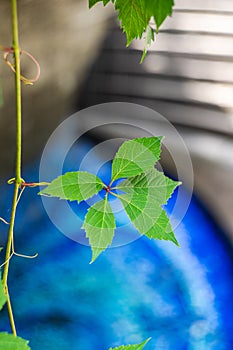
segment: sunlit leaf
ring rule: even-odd
[[[114,235],[114,231],[116,226],[115,219],[110,205],[108,201],[106,196],[105,199],[100,201],[96,203],[91,207],[89,209],[86,215],[83,227],[85,229],[87,237],[91,246],[92,252],[92,258],[91,262],[93,262],[101,252],[107,248],[111,243]]]
[[[157,32],[164,21],[166,17],[171,15],[174,2],[173,0],[112,0],[118,13],[118,18],[121,23],[121,27],[126,34],[127,42],[127,47],[135,39],[142,38],[144,32],[146,31],[145,42],[144,49],[142,57],[141,62],[143,62],[150,44],[154,41],[154,34],[152,28],[150,28],[150,22],[154,19],[156,26]],[[89,0],[89,7],[91,7],[101,0]],[[111,0],[102,0],[102,1],[105,6]]]
[[[130,219],[140,233],[145,235],[149,238],[169,240],[178,245],[177,239],[176,239],[166,213],[161,205],[166,203],[175,189],[180,183],[167,178],[164,174],[154,169],[152,169],[146,173],[123,181],[117,188],[126,193],[118,196],[122,203]]]
[[[126,141],[121,145],[113,160],[112,167],[112,181],[121,178],[125,178],[129,177],[136,176],[146,171],[154,166],[155,162],[159,160],[161,149],[161,143],[162,137],[145,137],[143,138],[137,138],[132,140]]]
[[[69,172],[57,178],[50,183],[46,188],[42,190],[39,194],[48,196],[57,197],[60,199],[65,199],[73,201],[75,200],[79,202],[86,199],[90,198],[97,193],[105,186],[101,179],[95,175],[88,172],[76,171],[78,172]]]
[[[107,187],[96,175],[86,172],[79,171],[67,173],[52,181],[40,194],[57,197],[61,199],[82,201],[91,197],[102,189],[105,189],[106,193],[105,198],[91,206],[87,213],[82,227],[86,232],[86,236],[89,240],[92,251],[92,263],[112,242],[116,225],[114,215],[108,200],[109,192],[120,199],[129,218],[140,233],[150,238],[169,240],[178,245],[168,218],[162,206],[166,204],[175,189],[180,183],[170,179],[153,167],[160,157],[162,137],[144,137],[126,141],[120,146],[112,164],[112,177],[109,185]],[[118,183],[113,182],[118,179]]]
[[[0,311],[6,302],[7,301],[7,297],[4,292],[4,286],[2,280],[0,280]]]
[[[150,12],[152,17],[153,15],[156,25],[157,31],[157,33],[159,29],[162,23],[163,23],[167,16],[171,16],[172,12],[172,9],[174,5],[174,1],[172,0],[151,0],[149,1],[150,7]]]
[[[111,348],[108,350],[143,350],[145,346],[149,341],[152,338],[149,338],[147,339],[141,343],[137,344],[128,345],[124,345],[117,347]]]
[[[168,200],[171,196],[177,186],[181,185],[181,182],[175,181],[165,176],[163,172],[161,172],[154,168],[152,168],[145,173],[144,173],[137,176],[128,178],[118,184],[117,188],[121,190],[126,193],[132,193],[134,192],[140,194],[150,195],[154,201],[156,201],[159,205],[166,204]]]
[[[17,336],[17,337],[12,334],[9,334],[5,332],[1,332],[3,333],[0,333],[0,349],[3,350],[30,350],[30,348],[28,345],[29,342]]]
[[[116,0],[115,5],[115,9],[118,10],[118,18],[121,22],[121,26],[122,26],[127,38],[127,46],[136,38],[141,38],[144,31],[145,31],[148,24],[151,16],[147,10],[147,0]]]

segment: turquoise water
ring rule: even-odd
[[[120,344],[138,342],[148,337],[153,337],[145,349],[152,350],[228,350],[233,348],[233,327],[232,323],[233,305],[232,300],[233,282],[232,269],[233,265],[232,252],[222,233],[197,200],[193,197],[187,213],[176,232],[181,248],[169,242],[153,241],[142,238],[118,248],[109,249],[100,256],[94,264],[89,264],[91,256],[90,248],[79,244],[62,235],[53,225],[48,218],[36,189],[29,189],[23,194],[24,200],[19,207],[15,244],[18,252],[28,254],[39,253],[38,259],[30,260],[15,257],[11,264],[10,283],[17,328],[20,335],[29,339],[33,350],[77,350],[104,350]],[[1,184],[1,212],[6,218],[9,213],[10,193],[6,194]],[[37,165],[33,165],[24,173],[24,178],[37,180]],[[0,330],[9,329],[5,313],[0,320]],[[72,209],[83,216],[86,207],[73,204]],[[7,227],[0,223],[2,245]],[[66,166],[71,171],[76,164],[68,159]],[[169,202],[167,210],[171,212],[175,199],[175,195]],[[83,153],[92,145],[87,143],[83,148]],[[131,235],[135,231],[131,226]]]

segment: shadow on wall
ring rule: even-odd
[[[233,130],[233,104],[232,100],[233,88],[233,42],[232,38],[233,30],[233,4],[229,1],[224,1],[220,3],[215,0],[205,3],[198,1],[177,0],[172,18],[166,21],[143,64],[139,65],[143,44],[139,42],[132,43],[131,48],[125,49],[125,39],[116,25],[112,23],[112,29],[103,46],[97,62],[93,66],[85,85],[79,103],[79,108],[84,108],[91,105],[113,101],[131,102],[150,107],[163,115],[175,126],[184,139],[192,158],[195,180],[195,192],[233,240],[233,223],[232,219],[233,205],[233,144],[232,140]],[[105,138],[122,135],[130,138],[130,131],[123,127],[121,131],[109,128],[94,136]],[[141,119],[148,128],[153,122],[153,130],[157,124],[142,115]],[[164,157],[164,165],[170,172],[174,172],[168,157]],[[174,152],[179,152],[175,143],[173,145]]]

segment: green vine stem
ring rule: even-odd
[[[12,34],[13,38],[12,42],[12,46],[14,54],[15,74],[15,85],[16,107],[16,157],[15,166],[14,193],[12,203],[10,224],[9,228],[7,244],[6,251],[5,263],[3,275],[3,283],[7,297],[7,305],[10,323],[12,332],[15,336],[17,335],[11,303],[9,294],[8,289],[8,278],[10,258],[11,255],[13,238],[15,220],[17,203],[18,199],[18,193],[21,186],[22,181],[21,174],[21,150],[22,146],[21,133],[22,126],[21,103],[21,91],[20,68],[20,49],[19,44],[18,23],[17,0],[11,0],[12,26]]]
[[[17,0],[11,0],[12,16],[12,29],[13,39],[12,46],[14,51],[15,65],[15,82],[16,104],[16,158],[15,181],[16,185],[20,185],[22,181],[21,176],[21,132],[22,126],[21,128],[22,123],[21,112],[21,81],[20,76],[21,78],[20,67],[20,49],[19,44],[18,25],[17,2]]]

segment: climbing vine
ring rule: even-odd
[[[8,47],[0,46],[0,50],[4,52],[3,58],[15,75],[16,134],[15,167],[14,177],[7,182],[15,187],[12,201],[10,223],[4,218],[0,218],[9,228],[4,262],[1,267],[3,271],[0,283],[0,311],[6,304],[12,333],[0,332],[0,348],[6,350],[30,350],[28,342],[17,335],[8,284],[9,266],[13,255],[30,258],[37,256],[26,256],[15,251],[14,244],[14,232],[17,207],[23,192],[26,188],[38,186],[46,186],[39,194],[56,197],[67,200],[83,201],[102,191],[103,198],[90,207],[86,214],[83,226],[92,249],[92,262],[111,244],[114,234],[115,226],[115,219],[108,198],[111,195],[115,196],[122,204],[129,218],[141,234],[149,238],[169,240],[178,245],[170,224],[162,205],[166,204],[173,191],[181,183],[173,181],[153,167],[160,157],[161,137],[140,138],[124,142],[120,147],[112,163],[112,178],[110,184],[104,184],[102,180],[94,174],[79,171],[67,173],[55,179],[50,183],[41,183],[25,182],[22,176],[22,132],[21,83],[32,84],[38,80],[40,73],[40,66],[36,59],[29,53],[21,48],[19,44],[17,0],[11,0],[12,28],[12,45]],[[128,45],[135,39],[140,38],[145,34],[145,46],[141,62],[145,57],[149,46],[165,18],[172,13],[173,0],[103,0],[103,5],[107,5],[111,1],[114,6],[126,36]],[[32,80],[21,75],[20,60],[23,54],[28,56],[37,67],[37,74]],[[120,346],[111,350],[142,350],[150,339],[148,339],[139,344]],[[89,7],[94,6],[100,0],[89,0]],[[9,58],[11,54],[13,64]],[[155,30],[152,22],[155,22]]]

